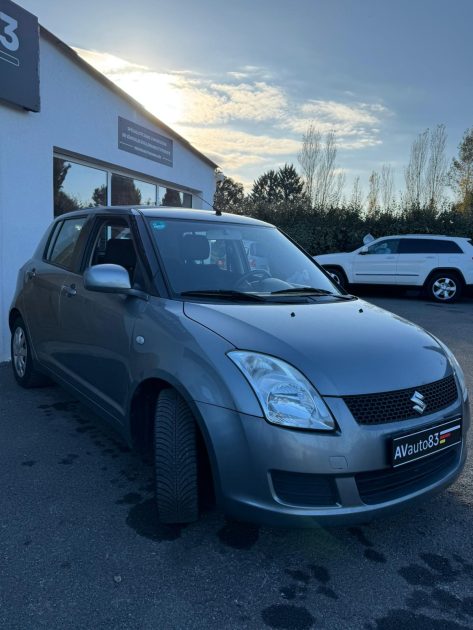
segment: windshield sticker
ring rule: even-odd
[[[160,221],[156,220],[151,223],[153,229],[158,230],[162,230],[166,228],[166,224],[164,221]]]

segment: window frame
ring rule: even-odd
[[[160,189],[164,189],[163,196],[168,188],[173,190],[182,195],[190,195],[190,207],[186,206],[181,207],[190,209],[194,208],[194,198],[201,199],[202,191],[181,187],[177,183],[163,181],[140,172],[129,170],[123,167],[84,156],[79,156],[59,147],[55,147],[53,151],[53,159],[58,158],[78,165],[97,169],[106,173],[107,195],[106,206],[112,206],[111,197],[112,175],[115,175],[140,181],[144,183],[156,186],[156,200],[155,207],[172,207],[170,206],[160,206]],[[63,215],[58,215],[56,219]],[[79,207],[77,211],[82,210]],[[127,204],[132,206],[135,204]],[[96,206],[99,208],[104,206]]]
[[[456,255],[464,253],[459,245],[454,241],[447,239],[424,238],[408,237],[402,237],[400,240],[399,253],[405,255]],[[402,243],[406,243],[408,242],[413,242],[417,244],[417,248],[425,251],[401,251],[402,247]],[[448,243],[460,251],[453,252],[439,251],[440,247],[439,243]],[[422,243],[426,243],[428,245],[421,246]]]
[[[93,215],[93,220],[89,231],[88,238],[78,265],[77,274],[83,276],[85,270],[89,267],[94,248],[100,231],[103,225],[113,221],[122,222],[129,228],[136,255],[136,265],[139,265],[143,273],[143,279],[146,286],[146,292],[153,295],[157,295],[152,279],[153,276],[149,261],[147,260],[146,251],[141,241],[141,237],[137,229],[132,215],[126,214],[109,214],[99,212]]]
[[[86,214],[81,214],[71,217],[59,219],[54,223],[43,254],[42,260],[47,264],[71,273],[76,273],[78,259],[80,259],[80,254],[84,249],[83,241],[88,239],[88,226],[90,222],[90,217]],[[51,260],[51,256],[60,234],[66,222],[71,221],[75,221],[83,219],[84,222],[74,246],[69,266],[65,266]]]
[[[368,250],[365,254],[369,256],[390,255],[395,255],[399,254],[400,245],[401,237],[397,237],[395,238],[385,238],[381,239],[375,243],[371,243],[367,245]],[[386,252],[380,253],[374,252],[370,252],[370,247],[374,248],[379,246],[384,243],[390,243],[393,242],[397,242],[396,252]]]

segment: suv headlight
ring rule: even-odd
[[[282,360],[263,354],[245,351],[231,351],[227,355],[237,366],[246,378],[254,391],[261,405],[266,419],[272,423],[284,426],[315,430],[332,431],[336,428],[335,422],[323,400],[308,380],[296,369]]]
[[[464,401],[466,401],[468,397],[468,394],[465,377],[464,373],[459,363],[451,350],[441,341],[436,337],[434,337],[437,342],[441,347],[445,353],[453,369],[458,382],[461,389],[462,396]]]

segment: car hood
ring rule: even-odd
[[[354,256],[353,252],[339,252],[341,253],[336,253],[326,254],[314,256],[314,259],[321,264],[325,262],[330,262],[333,260],[339,260],[342,258],[348,258]]]
[[[308,304],[206,304],[187,302],[183,305],[185,315],[223,337],[239,349],[263,353],[283,359],[300,370],[323,395],[338,396],[381,392],[420,386],[443,378],[451,372],[451,367],[443,351],[433,337],[416,325],[396,315],[361,300],[349,302],[317,302]]]

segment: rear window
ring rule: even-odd
[[[463,253],[463,252],[457,243],[453,241],[436,239],[426,239],[404,238],[400,240],[399,254],[420,254],[424,253],[435,254],[452,254]]]
[[[71,270],[74,257],[75,249],[82,229],[86,221],[85,217],[68,219],[60,223],[54,228],[46,256],[46,260],[50,263]]]

